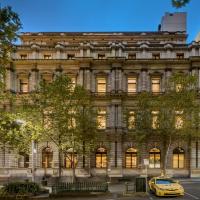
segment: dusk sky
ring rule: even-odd
[[[23,26],[22,32],[84,32],[89,31],[93,32],[98,31],[103,32],[108,31],[156,31],[161,19],[165,12],[187,12],[187,33],[189,34],[188,41],[189,42],[193,41],[200,30],[200,0],[192,0],[186,7],[179,9],[172,8],[171,0],[0,0],[2,6],[11,5],[14,11],[18,13],[21,19]]]

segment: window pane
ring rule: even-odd
[[[134,77],[128,77],[128,91],[129,93],[133,93],[137,92],[137,79]]]
[[[97,92],[101,93],[105,93],[106,91],[106,78],[102,78],[98,77],[97,80]]]
[[[22,79],[24,80],[20,80],[20,92],[27,93],[28,91],[28,79]]]
[[[104,109],[102,109],[98,111],[97,121],[98,127],[98,129],[105,129],[106,127],[106,110]]]
[[[160,93],[160,78],[152,78],[152,92],[158,93],[159,91]]]
[[[173,154],[173,168],[178,168],[178,154]]]
[[[155,154],[155,168],[160,168],[160,154]]]
[[[128,129],[134,129],[135,127],[135,115],[134,111],[130,111],[129,113],[128,122]]]
[[[179,168],[184,168],[184,154],[179,154]]]

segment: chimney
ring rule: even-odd
[[[179,31],[182,32],[186,32],[186,12],[177,12],[173,13],[164,13],[166,14],[162,17],[161,22],[161,24],[160,31],[175,32]]]

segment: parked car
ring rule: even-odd
[[[183,196],[184,194],[184,188],[180,185],[178,181],[170,178],[164,177],[152,177],[154,178],[150,179],[149,184],[150,191],[154,192],[156,196]]]

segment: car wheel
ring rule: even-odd
[[[155,190],[155,195],[158,196],[159,196],[159,194],[157,190]]]

